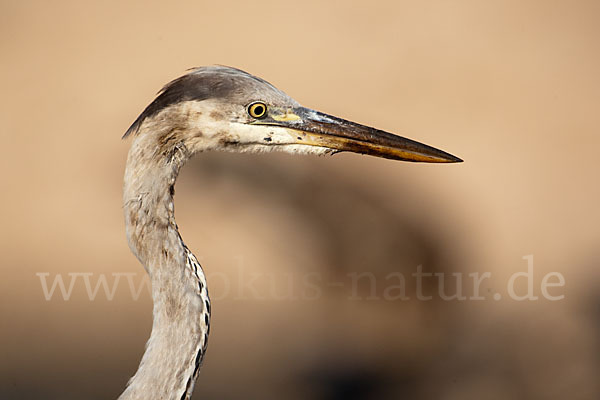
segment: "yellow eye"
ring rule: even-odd
[[[267,112],[267,107],[265,103],[260,102],[256,102],[251,104],[248,108],[248,112],[251,117],[258,119],[265,117]]]

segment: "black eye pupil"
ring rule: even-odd
[[[260,105],[255,107],[255,113],[256,115],[260,115],[264,113],[264,107]]]

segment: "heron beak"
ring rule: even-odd
[[[443,151],[421,143],[377,129],[352,122],[303,107],[296,108],[271,110],[269,118],[256,122],[260,124],[276,125],[293,130],[296,135],[296,143],[328,148],[338,152],[347,151],[391,159],[415,162],[440,163],[451,163],[462,162],[461,159]]]

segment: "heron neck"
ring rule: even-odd
[[[204,274],[196,259],[181,240],[174,217],[173,188],[180,168],[188,157],[187,150],[183,148],[176,149],[173,153],[161,155],[144,153],[144,149],[150,148],[143,138],[137,137],[130,150],[126,168],[124,187],[124,207],[127,236],[130,248],[147,270],[152,283],[153,313],[152,332],[138,370],[119,399],[185,399],[190,398],[207,342],[210,306]]]

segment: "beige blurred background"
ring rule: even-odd
[[[209,349],[194,399],[600,399],[600,224],[599,211],[600,2],[592,1],[475,1],[265,2],[0,1],[0,131],[2,139],[0,330],[0,399],[115,399],[137,366],[151,327],[151,299],[146,291],[133,300],[124,277],[110,301],[102,290],[90,301],[82,277],[86,274],[94,286],[101,275],[112,281],[115,273],[131,273],[137,285],[145,275],[125,242],[121,203],[122,176],[128,144],[121,136],[162,85],[191,67],[212,64],[236,66],[267,79],[306,106],[411,137],[461,156],[466,162],[459,165],[419,165],[346,154],[329,157],[217,154],[200,154],[183,171],[177,186],[177,217],[184,239],[205,266],[214,299]],[[407,280],[407,301],[383,299],[388,274],[401,271],[408,279],[420,264],[426,272],[445,273],[452,293],[452,273],[491,273],[491,278],[482,284],[483,301],[417,301],[414,284]],[[527,269],[526,255],[533,255],[535,301],[515,301],[506,294],[509,276]],[[79,274],[68,301],[57,292],[47,301],[42,285],[44,272],[48,280]],[[563,300],[548,301],[539,292],[543,276],[551,271],[564,275],[565,285],[550,292]],[[319,296],[289,296],[288,280],[299,290],[306,274],[316,274]],[[354,290],[348,276],[371,271],[376,278],[375,300],[365,280]],[[259,297],[239,283],[240,279],[255,279]],[[436,294],[437,282],[430,280],[424,290]],[[470,295],[471,281],[465,280],[465,294]]]

